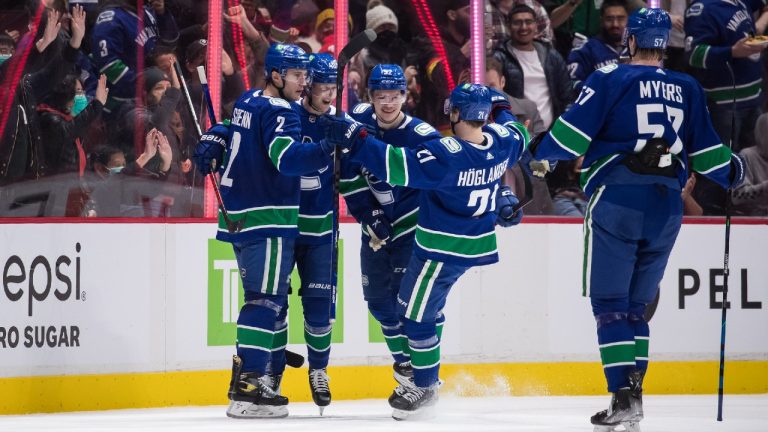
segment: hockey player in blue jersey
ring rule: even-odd
[[[395,378],[401,384],[411,382],[413,374],[406,339],[397,310],[397,293],[412,251],[418,208],[418,190],[387,183],[359,162],[343,160],[341,170],[340,191],[344,197],[350,212],[362,226],[362,238],[360,254],[362,283],[364,296],[371,314],[380,324],[388,348],[394,359],[393,370]],[[351,112],[351,117],[367,126],[374,136],[384,141],[404,148],[414,148],[423,142],[441,137],[433,127],[419,119],[406,114],[401,110],[405,101],[406,81],[402,70],[398,65],[382,64],[374,67],[369,75],[368,88],[371,104],[365,103],[356,105]],[[438,324],[443,325],[441,316]]]
[[[313,400],[320,408],[321,416],[325,406],[331,403],[331,395],[327,370],[331,347],[332,311],[335,306],[334,291],[331,283],[333,207],[333,168],[329,165],[301,177],[301,194],[298,224],[299,231],[295,251],[296,264],[301,281],[300,294],[304,313],[304,334],[307,347],[309,370],[309,384]],[[302,143],[319,142],[325,137],[317,121],[320,116],[327,113],[333,115],[336,109],[331,105],[336,95],[337,62],[329,53],[310,55],[309,71],[310,83],[302,100],[293,104],[301,121]],[[280,366],[286,366],[284,359]],[[273,357],[273,370],[276,365]]]
[[[707,113],[704,90],[691,76],[660,68],[671,25],[669,16],[663,10],[642,8],[629,17],[625,38],[631,63],[603,67],[589,77],[573,107],[556,120],[550,132],[535,139],[530,149],[536,159],[574,159],[584,154],[581,178],[582,188],[590,198],[584,223],[584,257],[583,294],[590,297],[597,328],[598,343],[608,389],[613,395],[608,409],[591,416],[596,431],[613,431],[622,424],[628,431],[637,431],[642,417],[642,381],[648,365],[649,327],[643,316],[647,306],[655,297],[682,221],[681,191],[691,171],[701,173],[725,188],[736,186],[744,178],[743,163],[719,138]]]
[[[105,108],[106,112],[114,111],[115,107],[121,103],[135,98],[136,92],[137,60],[137,53],[143,53],[145,59],[149,59],[156,45],[161,42],[170,45],[175,44],[179,34],[174,18],[165,8],[163,2],[145,2],[143,10],[143,27],[140,33],[137,7],[135,0],[106,0],[102,6],[102,10],[94,24],[92,38],[92,50],[95,65],[100,74],[105,74],[110,84],[110,99]]]
[[[286,417],[288,399],[276,393],[274,384],[267,370],[273,348],[285,347],[287,339],[286,312],[290,275],[294,266],[294,244],[299,231],[300,176],[315,172],[331,163],[330,155],[334,149],[324,141],[302,143],[301,121],[289,102],[299,99],[307,82],[308,55],[295,45],[276,44],[269,47],[265,59],[266,87],[263,92],[250,90],[242,95],[235,105],[229,125],[219,124],[210,129],[201,139],[196,150],[195,160],[203,173],[209,172],[213,160],[221,160],[226,144],[226,159],[217,172],[221,177],[221,196],[231,219],[241,227],[240,231],[230,232],[220,212],[217,239],[232,243],[243,284],[246,299],[237,319],[237,353],[234,357],[227,416],[243,418]]]
[[[570,75],[574,82],[574,87],[579,90],[588,76],[594,71],[605,66],[618,63],[620,57],[626,54],[622,41],[628,15],[627,6],[625,0],[606,0],[600,7],[601,33],[589,39],[579,47],[572,50],[568,56],[567,62]]]
[[[457,279],[471,267],[491,264],[498,261],[494,227],[497,222],[506,226],[519,223],[523,212],[513,210],[517,200],[507,187],[501,187],[500,180],[509,163],[515,163],[526,149],[529,137],[525,126],[516,122],[504,96],[492,104],[489,90],[481,85],[463,84],[452,91],[448,111],[455,137],[439,137],[408,148],[387,144],[376,138],[360,123],[347,119],[323,116],[327,140],[338,144],[349,160],[359,162],[378,178],[390,184],[420,189],[418,218],[415,230],[415,245],[397,296],[398,310],[406,334],[413,367],[413,384],[398,386],[389,398],[395,419],[404,419],[418,415],[437,402],[440,359],[440,338],[437,332],[438,316],[445,305],[448,293]],[[498,123],[484,124],[489,115]]]

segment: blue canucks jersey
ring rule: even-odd
[[[133,100],[136,95],[137,53],[142,52],[147,60],[160,40],[166,44],[174,44],[178,38],[179,32],[172,15],[168,12],[161,16],[156,15],[149,6],[145,6],[143,12],[143,30],[139,32],[139,18],[134,12],[118,7],[109,7],[100,13],[93,28],[92,41],[92,50],[95,64],[100,73],[105,74],[110,84],[110,97],[119,101]]]
[[[367,166],[358,162],[343,160],[341,174],[340,191],[344,197],[350,212],[356,219],[360,220],[359,214],[378,208],[382,209],[392,225],[392,241],[412,240],[417,220],[419,191],[414,189],[391,184],[369,170]],[[376,120],[373,106],[367,103],[355,105],[350,115],[355,120],[365,124],[376,138],[399,147],[414,148],[423,142],[442,137],[439,133],[430,125],[417,118],[405,115],[400,125],[390,129],[381,129]],[[363,227],[363,235],[368,235],[365,227]]]
[[[418,221],[415,231],[415,243],[414,252],[417,257],[463,266],[487,265],[498,261],[495,231],[496,194],[500,186],[500,180],[510,163],[515,163],[526,149],[528,142],[528,131],[507,111],[496,116],[503,124],[492,123],[483,127],[484,141],[480,144],[471,143],[456,137],[438,137],[407,148],[387,144],[369,135],[354,151],[351,158],[369,169],[372,174],[390,184],[420,189]]]
[[[298,244],[323,244],[332,242],[333,216],[333,186],[334,176],[332,163],[314,172],[301,176],[300,183],[301,188],[298,227],[299,231]],[[302,143],[318,142],[324,138],[324,133],[318,124],[318,116],[309,112],[300,101],[292,104],[300,119],[302,135],[301,139]],[[334,115],[335,107],[331,106],[328,115]]]
[[[283,99],[266,96],[259,90],[245,92],[234,106],[228,134],[225,162],[219,169],[222,198],[232,221],[242,221],[243,227],[239,233],[228,233],[221,213],[219,217],[217,240],[233,242],[257,238],[282,237],[297,237],[300,191],[300,176],[316,171],[330,164],[331,160],[316,143],[301,143],[302,132],[300,119],[289,103]]]
[[[574,49],[570,52],[567,60],[569,73],[574,82],[574,87],[578,90],[580,90],[585,80],[592,72],[605,66],[618,63],[620,56],[626,54],[626,47],[619,50],[605,41],[601,36],[596,36],[589,39],[579,47]]]
[[[737,41],[756,32],[752,14],[760,11],[766,4],[761,0],[736,1],[732,0],[700,0],[692,3],[686,12],[685,22],[686,44],[686,56],[692,69],[691,73],[702,85],[710,101],[716,104],[732,104],[735,96],[737,109],[760,105],[762,89],[761,53],[745,58],[732,58],[731,48]],[[735,78],[735,94],[733,81],[725,63],[731,64]]]
[[[714,130],[706,108],[705,95],[700,85],[688,75],[651,66],[631,65],[612,65],[598,70],[588,78],[579,96],[570,109],[558,118],[535,151],[535,159],[574,159],[584,154],[581,173],[581,185],[587,195],[591,195],[616,165],[620,164],[626,156],[640,151],[650,138],[664,138],[676,164],[677,186],[683,187],[691,170],[701,173],[724,187],[729,185],[731,150],[724,145]],[[642,182],[647,176],[635,175],[633,181]]]

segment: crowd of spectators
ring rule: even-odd
[[[208,1],[189,0],[7,0],[0,9],[0,216],[201,217],[204,181],[190,161],[198,133],[195,117],[205,129],[206,105],[196,68],[207,63]],[[378,33],[376,41],[351,59],[346,94],[350,106],[368,100],[367,75],[375,64],[394,63],[405,69],[408,85],[405,110],[450,134],[450,125],[442,106],[453,85],[470,80],[470,0],[349,0],[349,17],[337,17],[331,0],[224,0],[221,64],[221,104],[224,117],[244,90],[264,87],[264,53],[272,41],[296,43],[308,52],[336,52],[334,33],[339,19],[352,35],[368,28]],[[486,83],[507,93],[515,115],[535,134],[543,132],[571,105],[591,72],[627,57],[621,41],[628,14],[646,4],[640,0],[485,0]],[[665,0],[660,4],[672,14],[673,30],[664,66],[693,75],[704,85],[717,133],[745,156],[751,172],[743,187],[733,193],[734,210],[741,215],[768,215],[768,119],[764,112],[764,46],[747,45],[744,33],[763,34],[768,20],[761,2],[736,2],[725,15],[717,0]],[[525,209],[528,214],[582,216],[587,203],[579,185],[580,162],[561,164],[544,179],[533,179],[534,204]],[[705,181],[692,176],[683,193],[687,215],[723,214],[724,195]],[[519,168],[511,168],[506,180],[521,194],[526,186]],[[734,78],[723,74],[727,64]],[[185,83],[191,97],[184,96]]]

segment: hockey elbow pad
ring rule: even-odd
[[[739,186],[744,182],[746,171],[746,165],[742,156],[736,153],[732,153],[731,158],[730,165],[729,188],[735,188]]]

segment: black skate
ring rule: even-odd
[[[393,364],[394,378],[401,386],[410,387],[415,387],[413,375],[413,369],[410,360],[402,363],[397,363],[397,362]]]
[[[262,378],[265,382],[276,394],[281,395],[281,384],[283,376],[282,374],[276,375],[269,373]]]
[[[600,411],[591,417],[591,422],[594,426],[594,432],[616,432],[620,431],[633,432],[640,432],[639,422],[643,419],[642,402],[639,396],[633,389],[627,388],[623,388],[613,394],[610,405],[607,410]]]
[[[228,395],[230,404],[226,412],[227,416],[235,418],[282,418],[288,415],[287,405],[288,399],[275,393],[269,385],[273,382],[268,375],[260,376],[252,372],[242,372],[242,361],[236,354],[233,359],[232,373]]]
[[[390,405],[394,409],[392,416],[395,420],[418,419],[429,418],[434,414],[432,409],[438,400],[438,384],[426,388],[414,386],[409,387],[405,386],[398,386],[388,400]]]
[[[329,378],[326,369],[309,369],[309,383],[313,401],[319,408],[321,417],[323,414],[324,408],[331,403],[331,394],[328,383],[329,383]]]

